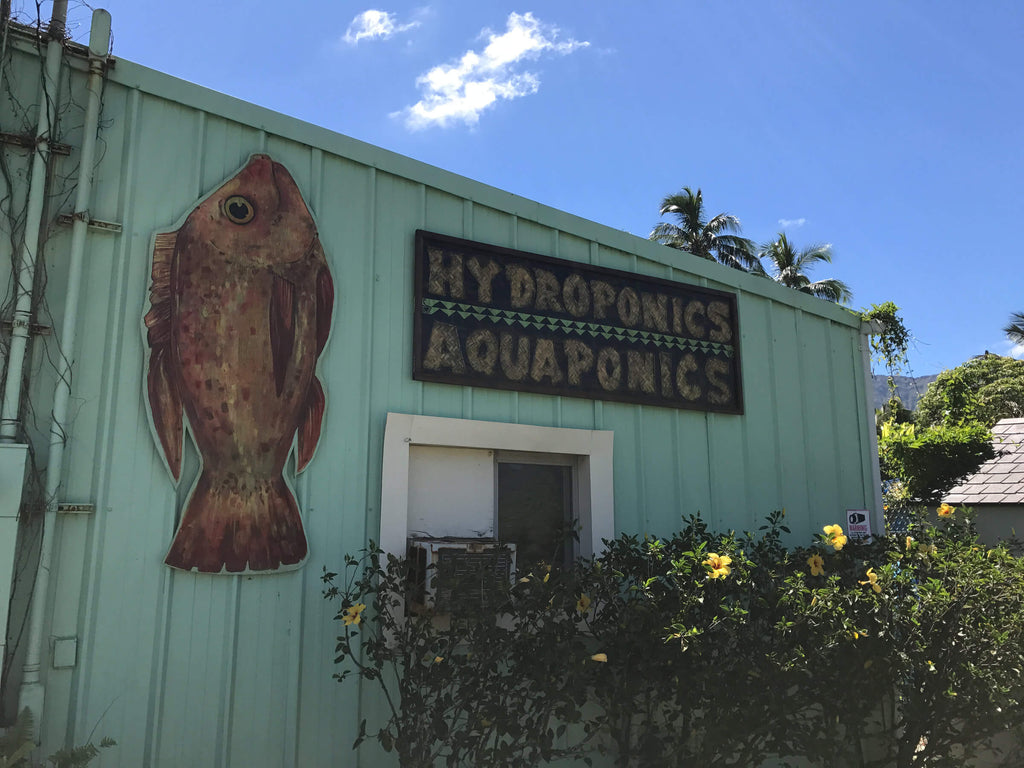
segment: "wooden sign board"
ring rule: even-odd
[[[736,298],[733,294],[586,264],[521,252],[418,230],[416,237],[413,377],[417,380],[730,413],[742,413]]]

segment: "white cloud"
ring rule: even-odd
[[[395,115],[404,115],[406,126],[413,131],[436,125],[442,127],[461,122],[471,126],[477,123],[481,113],[501,99],[509,100],[533,94],[539,89],[540,81],[537,73],[520,70],[519,64],[537,59],[544,53],[566,55],[590,44],[574,40],[558,41],[559,30],[553,26],[543,24],[530,13],[520,14],[513,12],[508,16],[506,30],[500,35],[486,29],[480,34],[488,40],[482,51],[468,50],[456,63],[436,66],[416,79],[422,94],[421,100]]]
[[[344,42],[355,45],[361,40],[386,39],[419,25],[419,21],[413,21],[403,25],[397,24],[395,15],[384,11],[371,9],[358,14],[351,22],[343,38]]]
[[[988,348],[996,351],[1001,354],[1018,359],[1024,359],[1024,344],[1016,345],[1007,339],[1003,339],[995,343]]]
[[[778,223],[783,229],[796,228],[802,227],[806,222],[805,218],[801,217],[796,219],[779,219]]]

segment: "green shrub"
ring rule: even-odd
[[[31,711],[26,708],[21,711],[15,723],[4,734],[0,734],[0,768],[42,768],[41,764],[32,761],[30,756],[36,745],[32,735],[34,727]],[[84,768],[101,754],[99,750],[115,746],[116,742],[108,738],[103,738],[98,747],[90,743],[84,745],[63,749],[51,755],[47,760],[47,764],[56,768]]]
[[[595,560],[579,560],[567,569],[525,568],[486,609],[480,600],[457,608],[449,615],[405,613],[409,585],[404,560],[386,556],[373,545],[358,558],[347,557],[343,577],[325,572],[326,597],[339,601],[338,680],[354,675],[380,688],[386,705],[384,721],[368,731],[386,751],[396,751],[402,766],[462,765],[529,766],[560,758],[591,762],[600,755],[618,766],[706,766],[724,768],[803,760],[813,765],[897,766],[963,766],[997,734],[1018,723],[1024,698],[1024,564],[1003,548],[978,545],[968,514],[957,510],[933,525],[918,521],[908,536],[849,542],[837,526],[828,526],[806,547],[785,547],[783,512],[773,513],[758,533],[714,533],[697,517],[670,538],[620,536]],[[367,737],[364,721],[356,746]]]
[[[897,480],[901,495],[915,502],[935,503],[961,480],[976,471],[986,461],[996,456],[989,429],[981,423],[943,424],[920,428],[908,423],[885,422],[882,426],[879,442],[880,466],[884,480]]]

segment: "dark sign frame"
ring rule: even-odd
[[[417,230],[415,243],[413,379],[424,381],[734,414],[743,414],[737,303],[734,293]]]

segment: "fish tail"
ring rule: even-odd
[[[212,478],[204,473],[200,477],[183,513],[181,523],[165,559],[166,565],[186,571],[197,570],[202,573],[273,571],[300,563],[305,559],[308,547],[295,497],[281,477],[251,479],[247,482],[239,482],[226,478]]]

